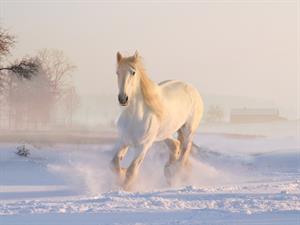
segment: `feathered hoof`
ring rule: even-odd
[[[192,170],[192,162],[191,164],[190,160],[185,160],[187,161],[182,162],[182,168],[184,168],[184,170],[188,172]]]
[[[125,173],[124,181],[122,185],[122,188],[126,191],[130,191],[134,190],[134,181],[136,180],[137,176],[137,174],[135,173],[129,173],[126,171]],[[127,175],[126,173],[127,172]]]
[[[125,180],[127,169],[128,168],[120,168],[119,173],[119,177],[123,180]]]
[[[123,181],[122,187],[124,191],[131,191],[132,189],[131,185],[125,181],[124,183]]]
[[[110,167],[112,171],[113,171],[116,176],[117,181],[115,181],[119,184],[117,185],[123,186],[124,181],[125,181],[127,169],[125,168],[116,168],[113,166]]]

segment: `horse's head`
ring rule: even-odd
[[[118,85],[119,91],[118,98],[120,105],[124,106],[128,105],[131,99],[135,94],[137,90],[139,77],[139,72],[137,69],[137,63],[139,59],[139,56],[137,50],[133,56],[125,57],[123,57],[118,51],[117,56],[117,71],[116,71],[118,78]]]

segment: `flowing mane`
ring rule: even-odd
[[[147,106],[156,114],[159,119],[163,119],[162,118],[164,114],[164,108],[159,94],[158,85],[149,78],[145,69],[143,65],[141,57],[136,58],[134,57],[130,57],[122,59],[134,67],[139,71],[140,77],[140,84],[141,92],[143,96],[143,98]]]
[[[140,73],[140,79],[141,91],[146,104],[148,105],[148,106],[158,117],[160,120],[163,116],[164,112],[162,103],[160,97],[158,93],[158,88],[156,84],[148,77],[146,72],[142,64],[140,63],[136,65],[138,65],[138,69]]]

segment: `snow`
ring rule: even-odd
[[[191,170],[180,175],[172,187],[168,186],[163,176],[163,168],[169,153],[163,144],[155,144],[147,156],[141,168],[141,172],[133,191],[125,192],[116,185],[114,175],[109,169],[108,164],[112,156],[112,144],[78,144],[26,145],[30,150],[30,156],[24,157],[16,154],[17,148],[23,143],[0,143],[0,225],[21,224],[80,224],[84,225],[93,224],[218,224],[299,224],[300,218],[300,141],[298,137],[246,137],[211,134],[197,134],[191,160],[192,165]],[[133,156],[134,151],[130,151],[124,163],[126,166]]]

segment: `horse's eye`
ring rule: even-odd
[[[135,71],[131,71],[131,74],[134,75],[135,75]]]

